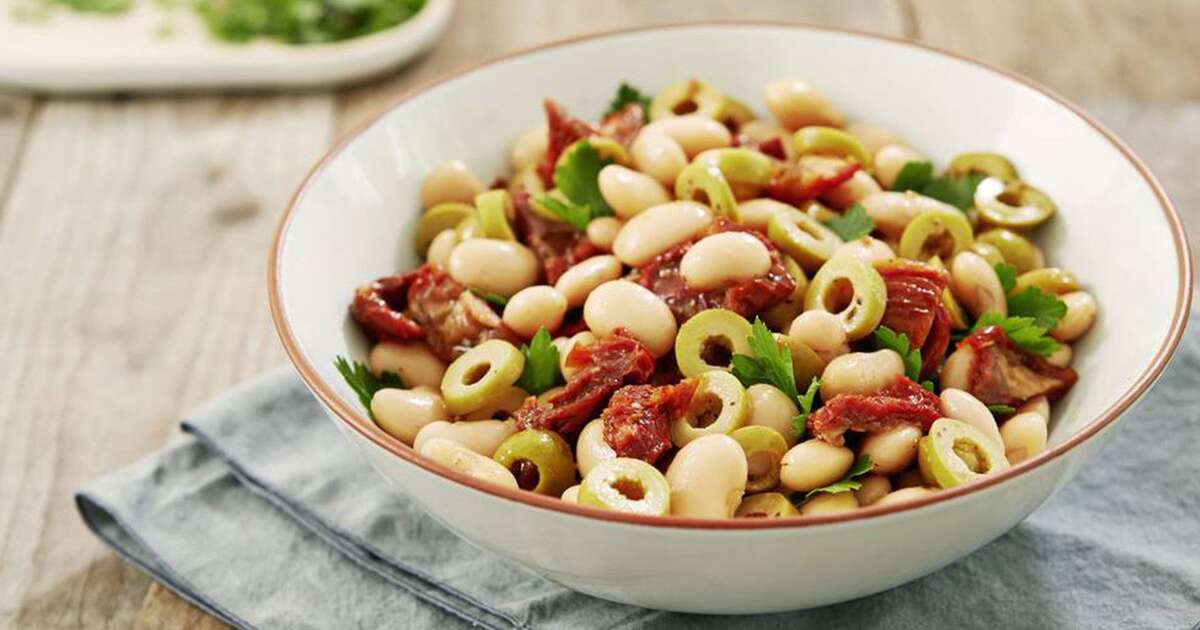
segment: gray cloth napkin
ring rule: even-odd
[[[611,603],[578,594],[463,542],[422,512],[372,470],[343,439],[290,369],[275,371],[237,388],[201,409],[182,425],[188,439],[100,480],[76,496],[80,513],[92,530],[118,554],[199,607],[238,628],[383,628],[394,627],[577,628],[728,628],[732,627],[795,628],[1191,628],[1200,618],[1200,335],[1194,322],[1178,355],[1155,389],[1132,412],[1119,436],[1064,490],[1007,535],[940,572],[885,593],[821,609],[751,617],[709,617],[667,613]]]

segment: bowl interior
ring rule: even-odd
[[[276,276],[279,304],[302,356],[352,409],[359,405],[332,365],[336,355],[363,357],[366,342],[345,313],[353,288],[367,280],[414,267],[418,262],[411,249],[412,234],[420,211],[417,192],[422,175],[435,164],[450,159],[463,159],[482,181],[507,173],[507,152],[516,135],[542,119],[541,98],[552,97],[583,118],[599,116],[623,79],[649,92],[684,78],[699,77],[767,114],[762,102],[763,86],[777,78],[800,78],[820,88],[852,120],[872,121],[893,129],[941,166],[958,151],[993,150],[1011,157],[1026,180],[1047,192],[1059,205],[1058,217],[1035,233],[1051,264],[1075,271],[1100,305],[1100,316],[1092,332],[1076,346],[1074,363],[1081,381],[1055,409],[1050,442],[1060,443],[1110,409],[1149,370],[1169,338],[1184,301],[1186,246],[1148,180],[1121,149],[1081,117],[1041,91],[975,63],[903,43],[849,33],[776,25],[700,25],[621,33],[539,49],[462,74],[405,99],[339,148],[306,182],[293,207],[278,248]]]

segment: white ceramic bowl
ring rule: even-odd
[[[875,593],[929,573],[977,549],[1013,527],[1067,481],[1110,439],[1122,415],[1159,375],[1182,333],[1191,295],[1190,255],[1180,223],[1158,183],[1124,145],[1077,108],[1021,78],[983,64],[911,43],[850,32],[773,24],[694,24],[608,34],[549,45],[493,61],[410,94],[338,145],[311,173],[284,214],[270,259],[270,296],[273,315],[287,352],[332,419],[380,472],[463,538],[573,588],[601,597],[655,608],[708,613],[746,613],[812,607]],[[1075,351],[1080,383],[1056,407],[1048,451],[1005,472],[904,506],[870,507],[848,514],[803,519],[710,521],[638,517],[594,510],[527,493],[489,488],[423,459],[370,423],[332,365],[336,355],[364,356],[365,342],[345,311],[355,285],[418,264],[409,244],[418,215],[417,190],[422,174],[442,160],[463,159],[484,179],[504,172],[510,142],[541,116],[539,101],[549,95],[587,118],[601,113],[621,79],[652,90],[696,75],[760,109],[764,84],[782,77],[802,78],[820,87],[850,118],[874,121],[896,130],[939,163],[964,150],[996,150],[1013,158],[1022,172],[1059,202],[1060,214],[1038,234],[1051,261],[1076,271],[1099,302],[1101,317]]]

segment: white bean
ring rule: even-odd
[[[788,336],[794,341],[804,344],[812,350],[827,364],[835,358],[849,352],[848,338],[842,321],[838,316],[825,311],[812,310],[801,313],[793,320],[788,330]]]
[[[854,122],[846,125],[845,130],[858,139],[872,156],[876,154],[880,148],[889,145],[906,145],[905,141],[889,129],[874,124],[859,122]]]
[[[407,444],[411,445],[421,429],[430,423],[447,419],[449,415],[440,396],[431,392],[389,388],[385,388],[376,391],[371,401],[371,412],[379,426],[389,434]]]
[[[892,486],[889,478],[882,475],[870,474],[858,479],[862,487],[853,492],[860,506],[868,506],[876,502],[891,492]]]
[[[598,176],[598,184],[601,195],[620,219],[626,220],[651,207],[669,202],[672,197],[661,183],[648,175],[617,164],[610,164],[601,169]]]
[[[657,120],[646,126],[643,131],[653,134],[660,133],[674,140],[682,149],[689,159],[706,150],[727,147],[732,144],[732,135],[726,126],[706,116],[694,114],[690,114]]]
[[[544,156],[548,147],[548,126],[545,121],[528,129],[517,137],[512,146],[510,153],[510,161],[513,171],[520,171],[532,165],[536,165]]]
[[[1047,362],[1059,367],[1068,367],[1071,363],[1073,356],[1073,351],[1070,345],[1064,343],[1060,343],[1059,348],[1046,357]]]
[[[738,129],[738,134],[759,144],[778,138],[783,145],[785,155],[790,159],[794,157],[794,146],[792,134],[776,122],[765,119],[755,119],[742,124]]]
[[[447,439],[485,457],[492,457],[499,445],[517,432],[514,420],[476,420],[455,422],[435,421],[422,428],[415,437],[413,445],[416,450],[420,451],[425,443],[434,439]]]
[[[910,162],[916,162],[929,161],[926,157],[906,146],[893,144],[879,148],[874,155],[875,176],[883,187],[891,189],[897,176],[906,164]]]
[[[962,251],[952,259],[950,267],[951,283],[951,290],[955,298],[976,318],[986,312],[995,312],[1003,316],[1007,314],[1007,302],[1003,288],[993,267],[980,255],[971,251]]]
[[[1017,414],[1030,412],[1039,414],[1048,421],[1050,417],[1050,406],[1047,397],[1043,395],[1031,399],[1016,409]]]
[[[436,462],[454,470],[484,482],[515,490],[519,488],[515,478],[508,469],[491,459],[468,449],[451,440],[440,438],[435,438],[425,442],[418,452]]]
[[[1089,293],[1081,291],[1074,291],[1058,297],[1067,305],[1067,312],[1054,328],[1050,331],[1050,335],[1061,342],[1072,342],[1088,331],[1096,319],[1097,307],[1096,301]]]
[[[916,459],[918,442],[922,436],[922,432],[918,427],[908,424],[901,424],[890,429],[869,433],[860,444],[859,455],[870,455],[873,466],[872,472],[884,475],[889,475],[901,472],[911,466]]]
[[[585,477],[599,463],[616,458],[616,454],[603,437],[604,421],[600,419],[594,419],[583,428],[578,437],[576,447],[576,458],[581,477]]]
[[[940,395],[940,410],[943,416],[964,422],[971,425],[995,440],[996,444],[1003,444],[994,416],[987,406],[970,393],[961,389],[950,387],[944,387]]]
[[[442,268],[446,268],[450,255],[454,248],[459,242],[459,237],[458,232],[454,229],[445,229],[438,233],[431,242],[427,251],[426,258],[427,262]]]
[[[567,365],[567,359],[574,347],[579,346],[588,346],[598,341],[598,337],[593,333],[589,331],[582,331],[569,338],[560,338],[561,340],[555,340],[556,345],[559,349],[559,363],[561,372],[565,378],[570,378],[580,368],[572,367]]]
[[[589,258],[574,265],[560,276],[554,287],[565,296],[569,309],[582,305],[590,292],[603,283],[618,279],[622,273],[622,266],[620,261],[617,257],[610,255],[603,255]]]
[[[425,344],[420,342],[403,344],[391,342],[380,342],[373,347],[368,357],[368,365],[372,373],[377,376],[384,371],[396,373],[409,387],[425,386],[438,389],[447,366]]]
[[[825,514],[834,514],[854,510],[859,507],[855,494],[851,492],[841,492],[839,493],[819,493],[806,501],[800,506],[799,511],[802,516],[811,516]]]
[[[666,479],[671,490],[670,511],[672,515],[699,518],[731,518],[742,499],[747,481],[748,467],[744,450],[736,441],[724,434],[710,434],[692,441],[679,450],[666,472]]]
[[[937,491],[921,486],[911,486],[895,490],[891,492],[875,502],[874,505],[880,506],[900,504],[931,496]]]
[[[867,172],[861,170],[856,172],[850,179],[825,193],[821,199],[838,210],[844,210],[859,202],[868,195],[880,192],[883,190],[877,181]]]
[[[590,293],[584,305],[584,319],[591,331],[601,337],[611,336],[617,328],[624,328],[635,338],[644,344],[654,357],[660,357],[672,350],[677,330],[677,324],[669,307],[659,296],[642,286],[626,280],[615,280],[604,283]]]
[[[657,255],[693,237],[709,227],[713,220],[713,215],[704,205],[690,201],[678,201],[652,207],[626,222],[614,240],[613,252],[625,264],[631,266],[641,266]]]
[[[894,384],[898,378],[905,374],[904,361],[894,350],[880,350],[873,352],[854,352],[836,357],[823,370],[820,389],[822,400],[828,402],[841,393],[872,394]]]
[[[473,203],[475,196],[483,191],[484,187],[469,170],[465,163],[456,160],[439,164],[429,171],[422,181],[420,188],[420,196],[422,207],[427,209],[440,203],[452,202]]]
[[[836,110],[823,94],[804,82],[793,80],[778,80],[768,84],[765,89],[765,99],[767,107],[784,128],[793,131],[801,127],[813,125],[840,127],[845,123],[841,113]]]
[[[567,488],[561,495],[561,500],[570,503],[578,503],[578,496],[581,485],[577,484]]]
[[[799,413],[797,406],[787,394],[771,385],[759,383],[746,388],[750,398],[751,414],[747,424],[767,427],[775,430],[783,436],[789,448],[796,443],[796,438],[792,428],[794,420]]]
[[[947,357],[940,374],[940,383],[943,388],[953,388],[967,390],[970,385],[969,378],[971,367],[974,362],[975,354],[974,349],[967,345],[959,345],[957,349]]]
[[[535,285],[519,291],[510,298],[503,310],[503,322],[521,337],[531,338],[543,327],[552,332],[560,326],[567,309],[567,302],[565,296],[555,288],[545,285]]]
[[[688,165],[688,157],[679,143],[660,132],[649,132],[644,128],[635,139],[630,149],[635,165],[638,170],[665,186],[673,186],[678,174]]]
[[[458,282],[469,287],[495,293],[505,297],[510,297],[522,289],[535,284],[539,273],[538,259],[527,247],[514,241],[480,238],[462,241],[452,250],[447,266],[448,273]]]
[[[843,478],[854,462],[854,452],[843,446],[835,446],[818,439],[810,439],[793,446],[783,457],[781,463],[781,483],[791,491],[805,492],[828,485]]]
[[[877,230],[889,240],[898,241],[909,222],[919,214],[927,210],[946,209],[957,211],[954,207],[932,198],[920,195],[912,191],[897,192],[885,191],[867,195],[859,201],[872,219]]]
[[[590,221],[587,226],[586,233],[588,239],[602,251],[608,253],[612,251],[613,243],[623,224],[620,220],[614,217],[600,217]]]
[[[878,262],[888,261],[896,258],[895,252],[887,243],[870,236],[864,236],[858,239],[844,243],[834,250],[833,257],[844,256],[850,256],[855,257],[872,266]]]
[[[738,220],[742,225],[765,232],[769,221],[775,214],[797,209],[791,205],[768,198],[751,199],[738,205]]]
[[[743,232],[730,231],[707,236],[690,247],[681,260],[680,272],[688,287],[704,291],[755,278],[766,274],[772,266],[771,254],[759,238]]]
[[[1007,420],[1000,429],[1007,458],[1011,464],[1016,464],[1032,457],[1045,449],[1048,437],[1048,426],[1047,419],[1038,413],[1028,412],[1015,415]]]

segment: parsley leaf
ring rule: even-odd
[[[905,367],[906,376],[915,381],[919,379],[922,366],[922,357],[919,348],[911,348],[909,338],[903,333],[897,333],[886,326],[880,326],[875,330],[874,335],[875,344],[877,349],[889,349],[895,351],[902,357]]]
[[[843,214],[823,223],[847,242],[858,239],[871,233],[874,229],[874,223],[861,204],[856,203]]]
[[[559,353],[557,347],[551,343],[551,338],[545,327],[541,327],[532,339],[528,345],[521,345],[521,351],[525,357],[525,364],[524,369],[516,385],[531,395],[539,395],[562,382],[562,376],[559,367]]]
[[[1039,356],[1046,357],[1058,350],[1060,346],[1055,340],[1046,336],[1047,328],[1039,326],[1033,317],[1026,317],[1014,316],[1004,317],[995,312],[987,312],[980,316],[971,329],[970,334],[990,326],[1000,326],[1012,341],[1021,349]]]
[[[649,121],[649,113],[651,98],[650,96],[641,92],[640,90],[626,82],[622,82],[619,87],[616,95],[610,103],[608,109],[604,114],[604,116],[615,113],[623,109],[628,105],[635,102],[641,104],[645,123]]]
[[[1067,307],[1065,303],[1055,296],[1047,293],[1036,287],[1031,286],[1019,293],[1008,297],[1008,311],[1011,316],[1026,317],[1034,319],[1036,325],[1046,330],[1052,330],[1067,312]]]
[[[994,415],[999,416],[1012,414],[1017,410],[1013,407],[1008,405],[999,404],[987,405],[989,411]]]
[[[507,305],[509,299],[498,294],[479,289],[470,288],[470,292],[488,302],[502,308]]]
[[[973,205],[975,189],[986,176],[980,173],[969,173],[961,177],[955,177],[948,174],[935,178],[922,188],[919,192],[923,195],[942,201],[965,211]]]
[[[855,478],[868,473],[872,470],[873,466],[870,455],[864,454],[859,457],[843,479],[826,486],[809,491],[805,496],[806,499],[817,493],[839,493],[849,491],[857,490],[861,488],[861,482]]]
[[[790,351],[781,345],[760,318],[756,318],[747,341],[754,356],[734,354],[731,360],[732,374],[747,387],[759,383],[765,383],[773,386],[787,394],[790,399],[800,401],[796,385]]]
[[[591,218],[614,215],[613,211],[601,195],[598,184],[598,174],[602,168],[614,162],[610,159],[602,158],[599,153],[586,139],[569,147],[560,160],[554,174],[555,185],[571,203],[577,206],[588,206]]]
[[[999,280],[1005,294],[1010,294],[1015,286],[1017,275],[1017,271],[1016,267],[1005,262],[995,263],[993,267]]]
[[[910,190],[919,191],[926,187],[933,179],[933,168],[931,163],[926,161],[910,161],[905,164],[894,179],[892,187],[893,191],[903,191]]]
[[[335,358],[335,366],[350,387],[356,394],[362,404],[371,416],[371,400],[377,391],[384,388],[404,388],[404,383],[400,376],[393,372],[384,371],[377,377],[371,373],[365,364],[356,361],[352,364],[340,355]]]
[[[820,378],[814,377],[810,383],[805,393],[798,397],[797,402],[800,409],[800,414],[793,419],[792,427],[793,433],[797,440],[802,439],[807,430],[807,421],[814,405],[816,395],[819,390],[820,384]]]

